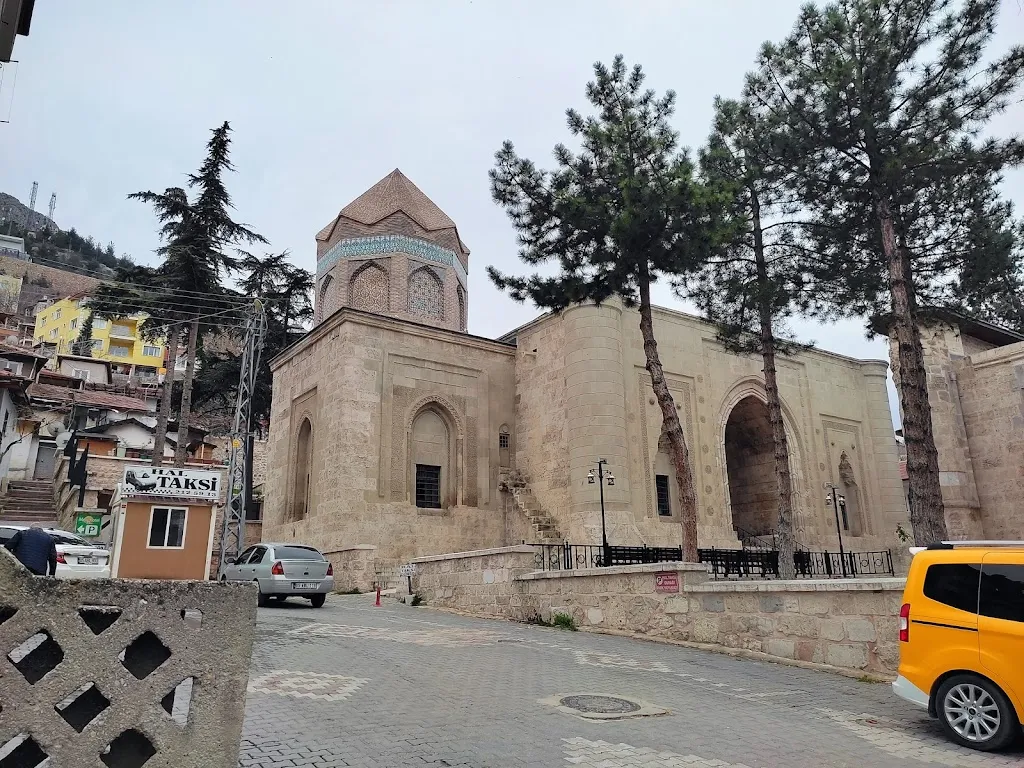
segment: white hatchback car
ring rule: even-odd
[[[109,550],[103,546],[90,542],[74,533],[57,529],[47,528],[43,530],[54,539],[57,553],[56,577],[62,579],[79,579],[110,578]],[[4,545],[17,531],[29,528],[25,525],[1,525],[0,530],[0,546]]]

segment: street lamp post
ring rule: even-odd
[[[845,497],[837,493],[837,486],[827,482],[825,487],[829,490],[829,495],[826,499],[826,506],[830,501],[834,511],[839,545],[842,574],[844,578],[848,575],[846,566],[842,535],[842,527],[840,521],[840,506],[844,507],[844,518],[845,516]]]
[[[610,545],[607,538],[605,504],[603,492],[605,481],[609,487],[614,486],[614,476],[609,472],[605,472],[604,467],[608,462],[602,458],[597,463],[597,471],[596,476],[593,469],[589,470],[588,475],[588,484],[598,483],[600,490],[601,517],[602,527],[602,565],[606,566],[610,565]]]

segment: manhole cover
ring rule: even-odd
[[[635,702],[615,697],[595,695],[576,695],[566,697],[560,700],[560,704],[583,713],[606,714],[626,714],[639,711],[642,707]]]
[[[588,720],[596,720],[609,721],[668,714],[668,710],[637,699],[597,692],[580,692],[553,696],[539,700],[539,703],[551,706],[564,713]]]

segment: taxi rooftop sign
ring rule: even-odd
[[[191,498],[212,501],[219,501],[221,488],[221,472],[167,467],[131,466],[125,468],[123,487],[127,495],[141,496]]]

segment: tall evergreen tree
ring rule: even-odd
[[[202,331],[218,327],[217,317],[232,314],[237,305],[227,299],[220,278],[235,267],[237,261],[227,250],[243,243],[265,242],[264,238],[231,218],[231,201],[223,180],[223,173],[234,170],[229,158],[231,126],[226,122],[213,131],[207,146],[207,156],[197,172],[189,176],[188,187],[197,192],[196,198],[190,202],[187,192],[179,188],[169,188],[162,193],[140,192],[128,196],[152,204],[162,225],[161,233],[166,243],[157,252],[165,258],[157,272],[174,314],[188,324],[187,360],[179,416],[175,466],[182,466],[185,462],[191,411],[192,388],[200,339]]]
[[[601,302],[618,295],[627,306],[638,306],[646,364],[663,417],[663,427],[677,479],[681,508],[684,560],[697,561],[696,497],[687,443],[664,373],[654,332],[651,303],[651,284],[661,276],[683,274],[701,262],[718,235],[706,217],[704,190],[694,179],[692,165],[669,123],[675,104],[674,91],[661,96],[643,88],[644,74],[639,65],[629,70],[619,55],[610,68],[600,63],[594,65],[595,78],[585,91],[597,114],[585,118],[573,108],[567,111],[567,126],[582,148],[577,154],[560,144],[555,147],[556,170],[542,172],[530,160],[519,157],[509,141],[496,154],[496,164],[490,173],[493,198],[508,214],[519,235],[521,260],[532,266],[555,261],[560,269],[555,276],[512,277],[488,267],[490,279],[517,300],[530,299],[538,306],[558,312],[576,303]]]
[[[79,333],[73,345],[73,354],[92,357],[93,343],[92,335],[94,322],[94,312],[89,311],[84,319],[80,328]]]
[[[811,215],[805,230],[813,237],[816,259],[812,262],[820,279],[832,285],[828,296],[842,311],[873,313],[885,318],[894,346],[910,481],[910,515],[916,544],[928,544],[947,536],[918,319],[923,300],[942,293],[976,257],[971,247],[983,230],[978,202],[995,183],[1002,167],[1022,161],[1021,141],[977,138],[990,118],[1004,109],[1024,76],[1024,46],[986,64],[987,47],[995,28],[999,0],[841,0],[824,8],[805,6],[791,35],[780,44],[766,44],[744,90],[747,100],[786,126],[786,140],[775,147],[790,171],[790,181]]]
[[[267,323],[267,331],[254,391],[251,411],[255,424],[269,421],[272,393],[271,360],[303,335],[302,327],[313,318],[312,293],[315,277],[308,271],[288,263],[288,252],[262,256],[244,254],[237,265],[244,276],[238,283],[241,295],[260,298],[263,302]],[[201,406],[213,406],[225,413],[231,412],[235,404],[241,368],[241,354],[230,350],[205,350],[201,357],[202,365],[196,380],[195,402]]]
[[[706,318],[717,325],[719,339],[728,350],[744,355],[757,354],[762,358],[767,409],[772,431],[778,495],[778,510],[775,534],[782,578],[795,578],[793,504],[793,492],[789,450],[776,371],[776,355],[790,353],[795,345],[785,333],[784,321],[799,306],[808,304],[806,275],[800,260],[805,253],[799,237],[799,222],[791,194],[784,188],[785,171],[772,161],[771,125],[753,115],[744,103],[717,99],[713,132],[699,158],[704,181],[719,193],[732,224],[724,253],[714,255],[678,286],[676,291],[696,301]]]

